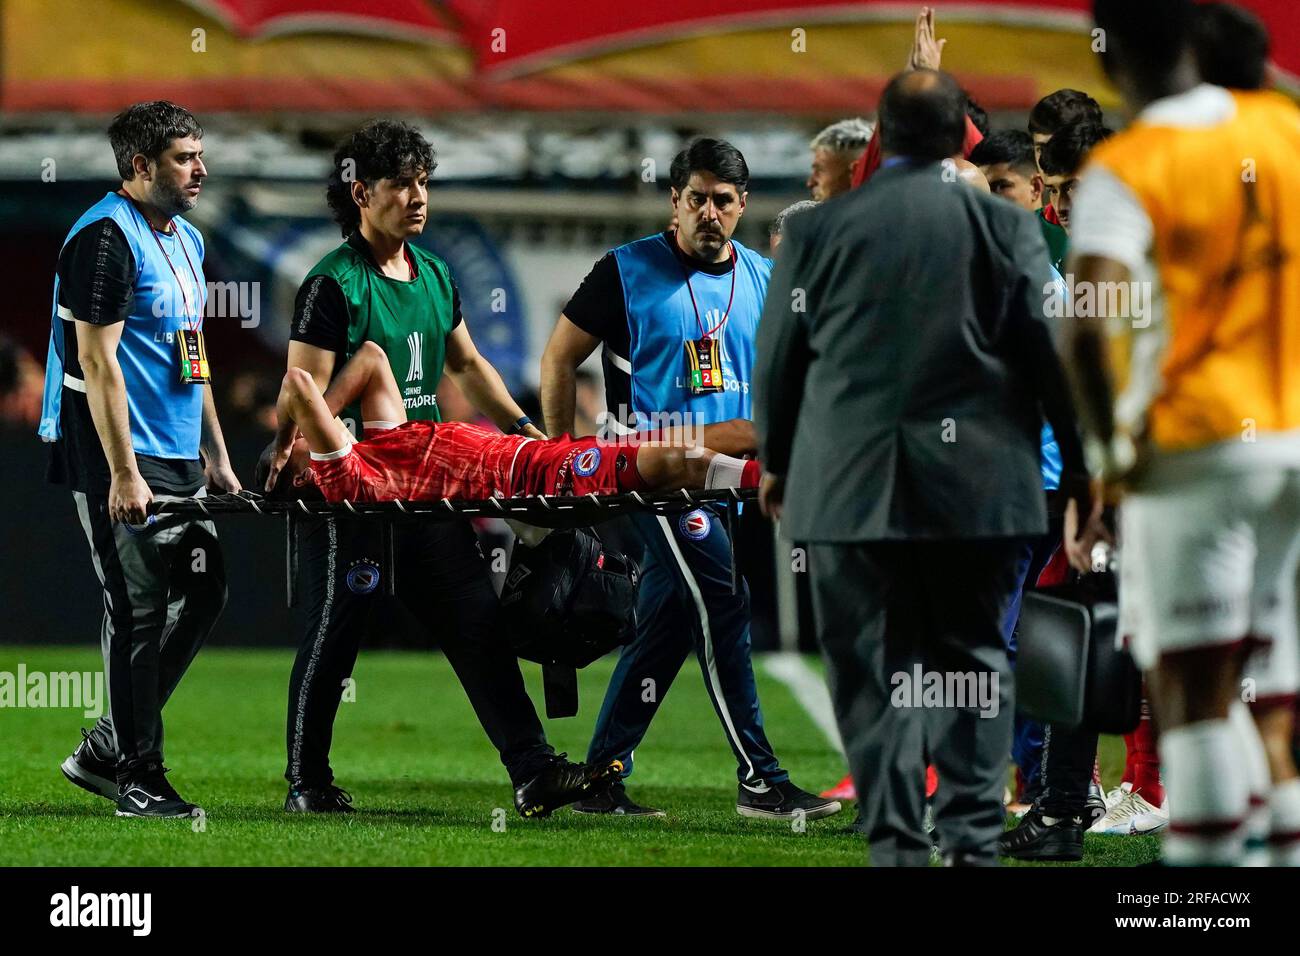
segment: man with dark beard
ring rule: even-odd
[[[208,520],[145,524],[148,502],[161,495],[186,497],[241,489],[230,466],[214,404],[202,334],[206,301],[202,234],[181,216],[195,206],[207,172],[203,159],[202,128],[188,111],[165,100],[132,105],[115,118],[108,131],[122,183],[79,218],[66,239],[58,260],[40,436],[53,444],[51,480],[70,485],[104,593],[103,651],[108,683],[109,710],[60,768],[71,783],[117,803],[118,816],[190,816],[198,808],[181,798],[163,776],[161,711],[224,607],[226,584],[215,528]]]

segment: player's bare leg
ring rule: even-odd
[[[384,427],[393,427],[407,420],[404,402],[385,353],[374,342],[366,341],[343,366],[328,387],[324,396],[332,415],[336,415],[353,402],[359,400],[364,423],[384,423]]]
[[[1293,699],[1262,701],[1253,706],[1253,716],[1262,738],[1272,783],[1266,810],[1268,818],[1268,839],[1272,866],[1300,866],[1300,774],[1297,770],[1292,748],[1295,717]]]
[[[301,368],[290,368],[284,377],[277,401],[278,418],[282,424],[273,443],[275,449],[266,488],[270,489],[280,471],[288,462],[297,434],[301,434],[311,452],[326,455],[347,447],[352,438],[337,416],[341,410],[359,399],[364,421],[383,421],[388,428],[406,421],[405,407],[384,352],[374,343],[366,342],[340,370],[323,395],[309,372]]]
[[[654,444],[641,446],[636,456],[636,467],[640,476],[650,490],[703,487],[708,466],[715,454],[712,450],[670,446]]]
[[[326,454],[347,446],[348,438],[342,425],[329,410],[329,406],[312,377],[305,369],[294,367],[285,373],[277,403],[277,413],[282,425],[276,439],[277,447],[287,454],[293,443],[295,432],[301,433],[311,451],[320,454]]]
[[[760,470],[755,462],[729,456],[708,448],[692,448],[653,444],[640,446],[636,460],[637,472],[650,490],[663,490],[687,488],[702,488],[711,489],[752,487],[756,486]]]
[[[1291,701],[1283,701],[1274,706],[1256,706],[1252,712],[1263,742],[1274,786],[1299,777],[1292,750],[1292,738],[1295,724]]]

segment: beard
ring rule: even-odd
[[[695,233],[694,243],[699,253],[705,256],[716,255],[725,245],[728,238],[721,232],[704,231]]]
[[[171,180],[164,180],[160,179],[155,181],[150,199],[154,207],[169,218],[193,209],[197,203],[198,197],[189,195],[182,186]]]

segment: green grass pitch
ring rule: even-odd
[[[284,814],[283,733],[290,652],[211,648],[201,653],[165,713],[170,778],[184,796],[206,807],[205,827],[197,832],[191,822],[115,819],[110,804],[68,784],[57,769],[90,722],[71,709],[0,709],[0,861],[7,865],[136,866],[262,865],[687,866],[797,865],[856,866],[866,863],[866,844],[849,830],[853,808],[797,831],[788,824],[749,820],[736,815],[734,763],[693,659],[684,667],[638,752],[630,794],[669,813],[665,820],[593,819],[562,810],[546,820],[523,820],[514,812],[507,778],[445,659],[436,654],[362,651],[355,675],[356,701],[341,704],[332,757],[338,783],[354,794],[356,815],[309,818]],[[799,785],[817,791],[840,779],[843,762],[785,686],[755,664],[768,731],[782,761]],[[606,658],[582,672],[580,716],[547,723],[547,735],[556,747],[581,760],[613,662]],[[86,671],[101,665],[94,649],[0,647],[0,671]],[[1088,836],[1084,866],[1130,866],[1156,858],[1156,839]],[[1123,761],[1122,741],[1103,740],[1103,777],[1112,785]],[[534,700],[541,701],[540,671],[523,665]]]

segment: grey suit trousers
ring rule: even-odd
[[[1016,564],[1022,538],[976,540],[898,541],[810,545],[809,572],[818,637],[828,665],[828,682],[868,836],[870,860],[876,866],[923,866],[929,864],[931,841],[923,829],[926,758],[936,766],[940,785],[933,804],[941,851],[996,863],[998,838],[1004,828],[1003,794],[1012,735],[1014,687],[1000,624],[1017,586]]]

